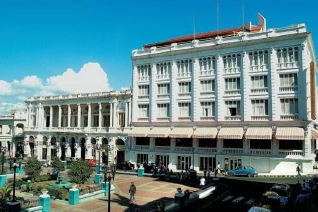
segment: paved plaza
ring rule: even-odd
[[[111,212],[132,211],[150,211],[155,209],[158,202],[165,200],[166,204],[169,201],[173,201],[177,188],[182,188],[183,191],[187,189],[191,191],[198,191],[198,185],[188,186],[172,182],[159,180],[159,179],[146,176],[142,177],[137,177],[137,173],[133,175],[131,174],[116,174],[115,179],[116,180],[111,183],[115,186],[115,190],[111,192]],[[72,205],[68,204],[68,202],[60,200],[51,200],[51,212],[69,212],[90,211],[103,212],[107,211],[108,205],[108,197],[102,194],[81,201],[76,205]],[[134,182],[137,188],[136,197],[136,201],[134,205],[129,205],[129,194],[128,192],[131,182]],[[32,199],[38,198],[31,196],[31,194],[27,194]]]

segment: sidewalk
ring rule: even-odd
[[[141,177],[137,177],[137,173],[135,174],[129,174],[117,173],[115,177],[115,181],[112,182],[116,189],[111,193],[111,212],[134,211],[150,211],[155,209],[159,201],[165,201],[166,204],[170,201],[174,201],[174,196],[176,192],[177,188],[181,188],[183,191],[187,189],[191,191],[195,191],[200,190],[196,187],[193,187],[171,182],[167,181],[163,181],[147,176]],[[79,212],[90,211],[103,212],[107,211],[108,207],[108,197],[102,194],[80,201],[79,205],[69,205],[66,201],[60,200],[51,200],[51,212]],[[135,204],[131,205],[129,203],[129,194],[128,192],[131,182],[134,182],[137,188],[136,196],[136,200]],[[39,198],[31,195],[33,194],[29,194],[31,199]]]

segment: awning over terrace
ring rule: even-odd
[[[211,128],[207,127],[199,127],[195,129],[192,136],[194,138],[216,138],[218,130],[216,129],[218,128],[209,127]]]
[[[275,138],[279,140],[304,140],[304,129],[299,127],[277,127]]]
[[[128,136],[131,137],[147,137],[147,134],[150,129],[149,127],[134,127],[129,133],[128,131]]]
[[[312,139],[318,139],[318,130],[314,129],[311,130],[311,135]]]
[[[148,137],[152,137],[156,138],[163,137],[168,137],[168,132],[171,130],[170,127],[155,127],[148,132]]]
[[[193,132],[193,128],[191,127],[174,127],[169,133],[169,137],[174,138],[190,138],[192,136]]]
[[[226,128],[221,128],[219,132],[217,137],[221,139],[242,139],[243,137],[244,132],[243,128],[239,127],[230,127],[228,128],[224,127]]]
[[[258,139],[271,140],[272,138],[272,128],[268,127],[251,127],[249,128],[248,128],[245,135],[246,139]]]

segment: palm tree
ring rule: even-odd
[[[7,184],[3,187],[0,187],[0,212],[5,211],[5,206],[7,201],[10,200],[12,189],[12,184]]]

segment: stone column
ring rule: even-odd
[[[72,106],[68,105],[68,118],[67,123],[68,123],[67,127],[70,128],[71,124],[70,126],[71,122],[71,107]]]
[[[62,116],[61,118],[62,112],[62,110],[61,105],[58,105],[58,110],[59,108],[58,115],[58,126],[60,129],[61,125],[61,120]]]
[[[78,106],[78,115],[77,119],[78,119],[77,123],[77,127],[81,127],[81,108],[80,104],[76,105]]]
[[[110,103],[110,127],[113,127],[113,103]]]
[[[103,104],[99,103],[99,128],[103,127],[102,126],[102,105]]]
[[[90,128],[91,126],[91,104],[90,103],[86,105],[88,105],[88,126],[86,126]]]
[[[49,127],[52,128],[53,126],[53,107],[52,106],[48,106],[50,107],[50,120]]]

